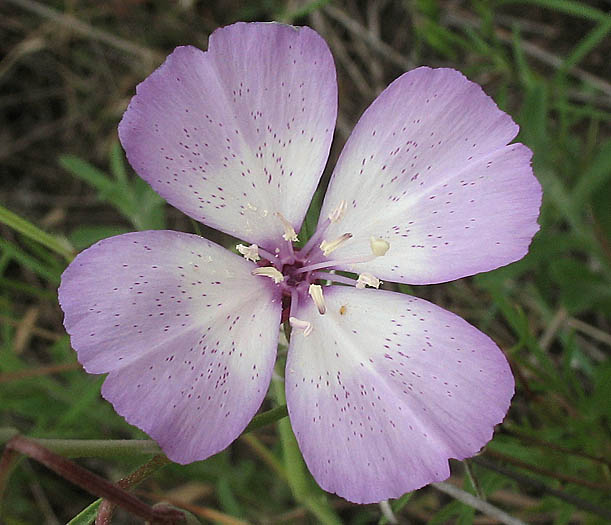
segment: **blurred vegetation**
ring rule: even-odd
[[[405,70],[422,64],[457,68],[479,84],[522,126],[519,139],[534,151],[534,169],[545,190],[540,229],[526,258],[511,266],[449,284],[411,288],[411,292],[454,311],[491,336],[505,350],[516,376],[517,390],[510,413],[485,451],[466,466],[454,461],[450,483],[529,523],[609,523],[611,380],[611,163],[610,3],[605,0],[587,3],[568,0],[408,0],[332,1],[229,0],[219,3],[194,0],[4,0],[0,5],[0,248],[0,426],[11,426],[31,437],[116,439],[147,437],[124,422],[100,396],[101,378],[88,375],[79,367],[64,331],[55,289],[70,256],[101,238],[136,229],[163,228],[200,232],[220,243],[225,239],[164,204],[129,168],[117,143],[116,126],[135,88],[176,45],[188,43],[205,49],[210,31],[238,20],[275,20],[312,26],[328,41],[336,60],[340,89],[340,112],[330,168],[361,112],[386,85]],[[389,523],[391,506],[399,523],[500,523],[496,517],[482,513],[432,486],[384,506],[355,506],[333,496],[323,497],[301,473],[303,483],[295,482],[299,459],[282,438],[288,419],[243,436],[226,451],[206,461],[183,467],[168,465],[141,484],[136,493],[150,504],[165,499],[208,523]],[[27,458],[13,471],[4,499],[2,523],[9,525],[66,523],[96,499]],[[79,462],[109,480],[118,480],[146,461],[145,455],[113,459],[90,458]],[[113,523],[137,523],[136,519],[119,510]],[[273,408],[277,394],[272,390],[264,408]],[[74,521],[90,524],[91,512]]]

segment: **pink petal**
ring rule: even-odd
[[[414,284],[438,283],[490,270],[523,258],[538,227],[537,220],[541,199],[541,188],[530,167],[531,151],[521,144],[506,145],[517,135],[518,127],[480,88],[457,71],[422,67],[405,74],[394,82],[377,98],[360,119],[342,153],[332,178],[320,216],[325,218],[343,199],[349,204],[344,220],[330,226],[328,237],[333,238],[350,231],[355,237],[334,252],[333,259],[349,259],[369,254],[369,236],[381,237],[391,243],[388,253],[372,262],[354,265],[354,272],[368,271],[383,279]]]
[[[139,175],[170,203],[198,221],[248,241],[271,248],[284,232],[282,222],[273,214],[280,212],[298,231],[327,159],[334,129],[337,109],[337,90],[335,68],[327,45],[318,34],[306,27],[299,28],[273,23],[238,23],[213,32],[207,53],[193,47],[179,47],[169,56],[164,64],[139,85],[119,127],[119,135],[130,162]]]
[[[265,280],[251,275],[254,264],[198,236],[168,231],[150,231],[122,235],[104,240],[78,255],[64,273],[59,291],[60,304],[65,313],[65,327],[84,367],[90,373],[109,373],[101,393],[128,422],[147,432],[173,461],[186,463],[205,458],[225,448],[238,436],[259,408],[268,387],[275,359],[281,304],[276,289]]]
[[[457,316],[423,300],[393,292],[333,286],[324,288],[327,311],[321,316],[311,301],[303,304],[297,318],[314,323],[311,335],[293,330],[286,369],[286,392],[291,423],[307,465],[322,488],[356,503],[370,503],[392,498],[449,476],[448,458],[462,459],[474,455],[491,439],[494,426],[503,420],[514,391],[513,377],[505,357],[491,339]]]

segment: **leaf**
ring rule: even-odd
[[[586,203],[592,196],[596,197],[598,190],[604,186],[611,178],[611,140],[606,140],[601,146],[598,152],[590,164],[588,169],[583,172],[573,190],[573,202],[576,210],[582,209]]]
[[[131,231],[127,228],[116,226],[77,226],[68,237],[77,250],[82,250],[105,238],[122,234]]]
[[[601,275],[593,271],[583,262],[566,257],[553,260],[550,264],[550,276],[557,285],[561,295],[563,304],[570,314],[575,315],[589,309],[603,309],[611,313],[611,290]]]
[[[78,178],[84,181],[97,190],[99,199],[113,204],[125,217],[130,217],[132,211],[131,206],[131,201],[120,184],[113,180],[105,173],[84,160],[72,155],[61,155],[59,158],[59,164],[73,175]]]
[[[98,509],[103,499],[98,499],[91,504],[82,511],[68,522],[67,525],[89,525],[94,522],[95,518],[96,518]]]

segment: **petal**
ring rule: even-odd
[[[122,235],[104,240],[78,255],[64,273],[59,291],[60,303],[65,313],[64,323],[80,361],[89,373],[109,373],[101,393],[128,422],[142,429],[158,442],[168,457],[176,462],[185,463],[206,458],[228,446],[241,432],[259,408],[268,387],[275,359],[281,306],[275,287],[251,275],[253,264],[198,236],[168,231],[150,231]]]
[[[460,459],[474,455],[491,439],[494,425],[503,421],[514,390],[514,382],[508,363],[494,342],[459,317],[420,299],[393,292],[333,286],[324,288],[327,312],[320,316],[311,301],[302,306],[299,317],[314,324],[309,337],[295,331],[291,338],[286,371],[286,395],[291,423],[307,465],[322,488],[356,503],[370,503],[392,498],[449,476],[448,457]]]
[[[517,135],[518,127],[478,86],[454,70],[422,67],[404,74],[389,86],[364,113],[345,146],[333,175],[320,217],[326,217],[343,199],[349,204],[344,220],[330,226],[328,237],[334,238],[346,232],[352,233],[354,238],[337,249],[332,258],[346,260],[369,254],[369,236],[381,237],[390,243],[390,250],[385,256],[368,263],[354,265],[354,272],[368,271],[383,279],[414,284],[439,283],[490,270],[522,258],[538,228],[537,220],[541,199],[541,188],[530,167],[531,151],[521,144],[506,145]]]
[[[131,165],[167,201],[196,220],[245,240],[270,248],[274,247],[272,240],[280,237],[284,231],[281,222],[273,213],[280,212],[298,231],[327,159],[335,124],[337,109],[337,90],[335,69],[328,46],[317,33],[306,27],[299,28],[273,23],[239,23],[218,30],[211,35],[207,53],[192,47],[179,47],[170,55],[162,66],[140,84],[119,126],[119,135]]]

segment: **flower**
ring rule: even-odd
[[[358,122],[337,163],[324,200],[316,232],[300,251],[293,245],[329,154],[337,112],[336,74],[329,48],[314,30],[271,23],[238,23],[213,32],[207,53],[192,47],[179,47],[138,88],[119,126],[119,135],[133,169],[167,201],[198,221],[243,240],[236,254],[198,236],[170,231],[146,231],[107,238],[81,253],[64,272],[59,294],[67,331],[87,373],[108,373],[101,393],[127,421],[147,432],[173,461],[184,464],[209,457],[235,441],[261,405],[271,379],[283,310],[293,329],[288,352],[285,380],[289,417],[307,465],[321,487],[354,502],[365,503],[391,498],[449,476],[448,458],[472,457],[491,439],[493,427],[504,419],[515,385],[506,359],[492,340],[460,318],[419,298],[377,289],[381,280],[412,284],[440,283],[496,268],[523,257],[536,230],[541,191],[530,166],[531,151],[521,144],[509,144],[519,127],[476,85],[454,70],[422,67],[399,76],[373,103]],[[357,280],[329,270],[358,273]]]

